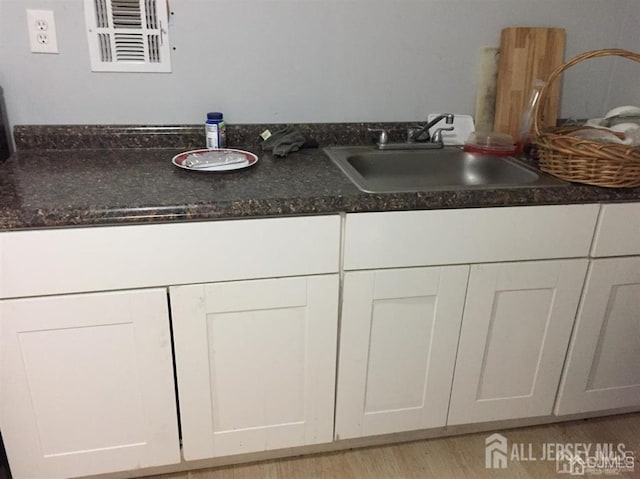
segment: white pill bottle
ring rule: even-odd
[[[220,112],[209,112],[207,115],[207,119],[205,123],[206,139],[206,147],[210,149],[226,148],[226,137],[225,124],[223,118],[223,114]]]

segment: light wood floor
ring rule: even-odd
[[[577,476],[566,474],[556,474],[556,463],[547,461],[509,462],[506,470],[485,469],[485,439],[490,433],[479,433],[461,436],[427,440],[387,446],[375,447],[264,462],[252,464],[201,470],[152,477],[156,479],[443,479],[527,478],[538,479],[552,477],[568,479],[574,477],[600,477],[591,475]],[[508,439],[509,443],[531,443],[535,455],[539,457],[543,443],[592,443],[595,450],[595,443],[625,443],[626,449],[635,452],[635,471],[607,477],[640,478],[640,413],[548,425],[498,431]]]

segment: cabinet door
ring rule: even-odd
[[[596,260],[592,261],[566,365],[555,414],[566,414],[633,406],[640,406],[640,257]]]
[[[180,460],[167,298],[166,289],[148,290],[0,301],[1,388],[0,393],[0,425],[14,478],[65,478],[176,463]]]
[[[336,419],[336,438],[341,439],[436,427],[445,425],[469,266],[455,266],[357,272],[350,272],[345,275],[341,326]]]
[[[506,419],[531,417],[551,414],[587,266],[587,259],[477,265],[471,268],[453,384],[448,424],[461,424]]]
[[[331,275],[181,286],[170,288],[173,321],[184,458],[189,460],[327,442],[332,441],[334,401],[338,296],[339,276]]]

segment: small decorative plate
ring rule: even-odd
[[[253,153],[241,150],[224,148],[225,149],[206,149],[194,150],[181,153],[173,157],[172,162],[175,166],[193,171],[208,172],[221,172],[241,169],[249,167],[257,163],[258,157]]]

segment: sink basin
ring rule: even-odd
[[[432,190],[470,189],[503,187],[566,186],[566,182],[534,170],[515,158],[468,153],[457,147],[451,147],[434,150],[408,150],[388,151],[378,150],[372,147],[328,147],[323,150],[329,157],[360,190],[371,193],[388,192],[410,192]]]

